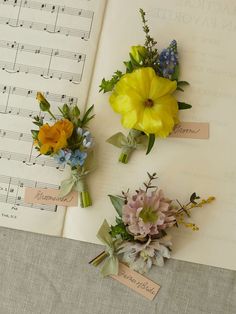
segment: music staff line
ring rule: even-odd
[[[17,19],[0,16],[0,24],[5,25],[7,25],[13,27],[21,27],[26,29],[30,29],[40,31],[45,31],[49,33],[56,34],[61,34],[67,36],[77,37],[83,40],[88,41],[90,37],[91,27],[89,31],[66,27],[57,25],[41,23],[32,21],[24,20]]]
[[[31,9],[53,13],[64,14],[86,18],[91,19],[93,18],[94,12],[89,10],[74,8],[66,6],[61,6],[53,4],[49,4],[36,1],[25,0],[22,2],[23,1],[13,0],[0,0],[0,4],[13,6],[14,7],[20,7],[24,8]]]
[[[28,166],[32,166],[39,165],[45,167],[51,167],[62,170],[65,168],[61,166],[60,166],[51,158],[47,158],[39,156],[35,156],[19,153],[6,151],[0,150],[0,159],[4,159],[11,160],[19,162],[21,162],[26,165]]]
[[[35,111],[27,109],[23,109],[18,107],[7,106],[1,106],[0,104],[0,114],[7,114],[14,115],[26,118],[30,118],[31,119],[36,116],[40,116],[41,117],[47,121],[51,121],[54,119],[47,113],[43,113],[40,111]],[[59,115],[55,115],[56,119],[61,119],[61,116]]]
[[[36,98],[37,92],[39,91],[35,90],[32,90],[24,88],[13,86],[0,84],[0,93],[4,94],[21,96],[26,97]],[[48,91],[44,91],[46,92],[42,92],[49,101],[52,101],[60,103],[66,103],[70,105],[74,105],[78,104],[78,98],[71,96],[70,96],[63,94],[58,94],[52,93]]]
[[[36,204],[28,204],[23,201],[25,200],[20,197],[17,197],[9,196],[2,194],[0,194],[0,203],[11,204],[9,205],[20,206],[30,208],[38,209],[43,210],[56,212],[57,210],[57,206],[50,205]]]
[[[44,55],[52,57],[69,59],[72,60],[79,62],[84,62],[86,59],[86,55],[84,54],[64,50],[54,49],[46,47],[31,45],[23,43],[18,43],[15,41],[10,41],[0,40],[0,48],[3,48],[13,50],[20,52],[28,52],[34,54]]]
[[[10,176],[0,175],[0,183],[4,183],[9,184],[16,185],[20,187],[39,188],[47,189],[45,188],[55,189],[59,189],[59,186],[57,185],[47,183],[43,182],[30,180],[22,178],[12,177]]]
[[[39,209],[44,210],[55,211],[57,210],[57,206],[52,205],[28,204],[25,203],[23,198],[22,197],[19,193],[20,188],[26,188],[24,187],[35,188],[41,188],[45,189],[50,188],[59,190],[59,185],[50,184],[42,182],[29,180],[21,178],[12,177],[3,175],[0,175],[0,186],[2,190],[5,190],[1,187],[1,183],[3,184],[7,184],[7,190],[5,187],[5,189],[7,193],[5,194],[0,193],[0,202],[1,202],[17,206],[21,206]],[[10,195],[10,193],[15,193],[15,195]]]
[[[32,135],[30,134],[18,132],[9,130],[1,129],[0,130],[0,138],[5,138],[15,140],[21,141],[28,142],[32,143]]]
[[[78,84],[80,83],[82,78],[82,74],[80,74],[69,72],[63,71],[40,67],[27,65],[13,62],[9,62],[0,60],[0,68],[5,71],[9,73],[23,73],[27,74],[29,73],[31,74],[40,76],[45,79],[51,79],[56,78],[60,80],[66,80],[73,83],[74,84]]]

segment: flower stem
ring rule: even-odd
[[[48,111],[48,112],[55,121],[56,119],[56,118],[53,114],[49,108]]]
[[[124,164],[127,164],[130,156],[130,153],[125,152],[121,152],[119,159],[119,163],[120,162]]]
[[[92,205],[92,201],[90,195],[88,191],[84,191],[80,192],[80,204],[82,208],[84,208],[88,207]]]
[[[91,261],[88,263],[91,264],[96,267],[106,258],[108,257],[108,253],[105,251],[104,251],[96,257]]]

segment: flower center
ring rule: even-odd
[[[158,214],[150,207],[144,207],[141,211],[139,215],[139,216],[143,221],[145,223],[155,223],[158,219]]]
[[[144,104],[145,104],[146,107],[153,107],[154,103],[152,99],[150,99],[150,98],[146,100]]]

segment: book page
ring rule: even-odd
[[[34,148],[30,130],[34,127],[32,121],[34,116],[39,115],[44,116],[46,121],[51,122],[50,117],[39,111],[39,106],[35,98],[37,91],[43,92],[52,106],[52,110],[55,114],[59,114],[57,107],[65,103],[70,104],[77,104],[82,112],[85,108],[102,22],[105,5],[105,0],[67,0],[65,6],[65,1],[59,0],[0,0],[0,141],[0,225],[7,227],[55,235],[61,235],[66,211],[64,207],[26,204],[24,200],[25,187],[50,188],[59,189],[60,181],[68,176],[68,169],[59,168],[53,158],[43,156],[37,157],[38,153]]]
[[[202,197],[216,195],[216,201],[207,207],[196,209],[193,213],[192,220],[201,228],[197,233],[183,227],[173,231],[173,258],[236,270],[236,202],[235,197],[236,175],[235,116],[236,80],[235,49],[236,13],[234,1],[201,1],[181,0],[151,1],[138,0],[130,2],[110,0],[108,5],[90,97],[90,102],[96,103],[96,118],[93,127],[98,145],[97,150],[98,168],[90,178],[90,188],[94,203],[92,208],[79,210],[71,207],[67,218],[67,236],[75,239],[97,243],[96,233],[105,218],[113,224],[116,213],[107,196],[109,194],[117,195],[123,190],[136,190],[147,178],[146,172],[157,172],[159,179],[157,183],[164,191],[165,195],[172,199],[177,199],[183,203],[188,202],[190,195],[195,192]],[[118,164],[119,149],[105,142],[107,138],[119,131],[127,133],[120,124],[120,117],[112,111],[108,101],[109,95],[98,95],[98,87],[103,77],[110,78],[117,69],[124,70],[123,61],[127,60],[130,46],[144,43],[144,36],[140,17],[138,11],[140,7],[147,11],[152,34],[158,42],[160,49],[167,47],[172,39],[176,39],[179,46],[181,78],[191,83],[184,93],[178,93],[178,99],[193,104],[193,109],[180,112],[180,120],[188,122],[210,122],[210,140],[184,139],[171,138],[164,140],[157,140],[153,150],[147,157],[144,151],[135,151],[128,165]]]

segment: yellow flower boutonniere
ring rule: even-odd
[[[178,54],[177,43],[174,39],[167,48],[162,50],[160,53],[156,47],[157,42],[150,36],[150,30],[147,24],[146,13],[140,8],[144,31],[146,36],[145,45],[132,46],[130,52],[128,61],[124,62],[126,68],[126,72],[116,71],[110,80],[103,79],[100,86],[100,91],[107,92],[112,92],[110,99],[111,106],[115,112],[121,115],[121,122],[124,128],[131,129],[127,137],[121,131],[111,137],[106,141],[111,144],[122,149],[119,161],[123,163],[127,163],[131,154],[135,149],[146,148],[148,154],[154,146],[155,139],[159,137],[165,138],[170,135],[177,123],[179,123],[179,110],[192,108],[190,104],[179,102],[174,94],[176,90],[184,91],[182,87],[189,85],[188,82],[179,80],[179,59]]]

